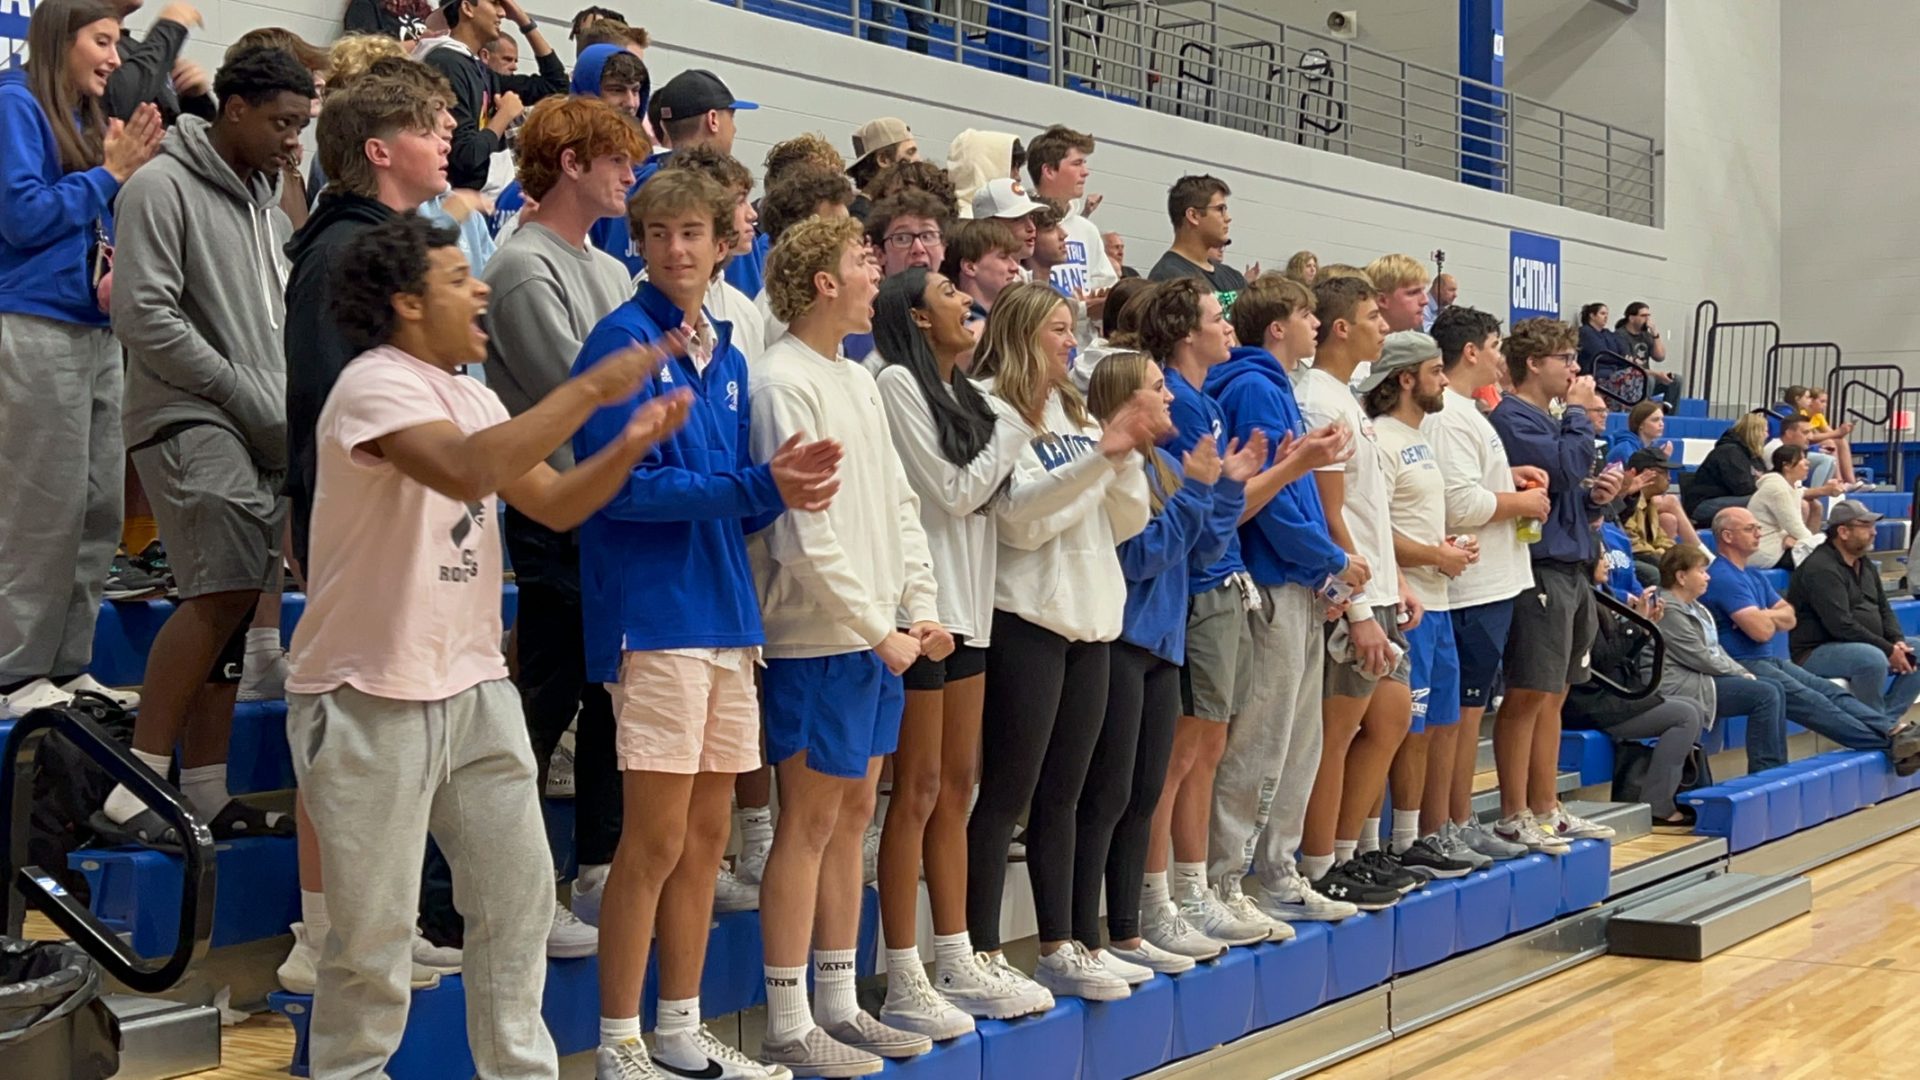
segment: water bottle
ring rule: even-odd
[[[1529,545],[1540,542],[1543,538],[1543,520],[1535,518],[1517,518],[1514,524],[1517,539],[1522,543]],[[1530,481],[1523,486],[1521,490],[1531,490],[1537,487],[1537,483]]]

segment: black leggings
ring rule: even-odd
[[[1105,643],[1073,642],[1009,613],[996,610],[988,653],[982,729],[982,766],[978,798],[968,823],[967,920],[973,946],[987,952],[1000,948],[1000,916],[1009,847],[1021,810],[1028,810],[1027,863],[1042,942],[1070,939],[1078,803],[1106,711],[1110,647]]]
[[[1100,778],[1083,789],[1078,808],[1078,831],[1075,855],[1073,917],[1074,937],[1092,950],[1101,947],[1100,908],[1103,871],[1110,937],[1117,941],[1138,938],[1140,897],[1148,852],[1152,817],[1163,789],[1180,708],[1179,668],[1130,643],[1116,642],[1110,649],[1110,674],[1105,718],[1088,775]]]

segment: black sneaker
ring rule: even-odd
[[[130,601],[162,596],[166,590],[166,581],[152,575],[138,565],[125,550],[121,549],[116,554],[111,564],[103,593],[105,599],[116,601]]]
[[[1321,879],[1311,882],[1313,889],[1329,899],[1351,903],[1361,910],[1378,911],[1391,907],[1397,903],[1401,895],[1397,889],[1377,884],[1366,871],[1353,872],[1353,862],[1329,870]]]
[[[1403,867],[1412,872],[1424,872],[1438,878],[1449,879],[1462,877],[1474,870],[1474,864],[1447,856],[1434,837],[1425,837],[1417,841],[1397,856]]]
[[[1376,884],[1394,889],[1403,895],[1427,884],[1426,878],[1403,867],[1397,859],[1383,848],[1355,855],[1350,865],[1371,876],[1371,880]]]
[[[160,582],[165,593],[170,596],[177,596],[177,590],[164,546],[156,538],[140,553],[131,557],[130,561],[133,565]]]

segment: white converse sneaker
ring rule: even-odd
[[[544,793],[547,798],[570,799],[575,797],[577,791],[575,771],[575,733],[570,727],[561,737],[549,761],[547,780]]]
[[[1320,894],[1295,870],[1288,874],[1283,884],[1272,888],[1262,888],[1255,901],[1262,912],[1270,918],[1282,921],[1336,921],[1358,915],[1359,908],[1350,902],[1332,900]]]
[[[740,851],[734,859],[733,871],[736,878],[748,884],[759,885],[763,881],[766,864],[771,848],[771,839],[758,842],[744,842]]]
[[[976,954],[977,958],[987,962],[991,970],[996,977],[1045,1001],[1045,1008],[1037,1011],[1049,1011],[1056,1005],[1052,992],[1036,980],[1010,963],[1003,953],[990,954]]]
[[[602,877],[593,883],[583,888],[581,880],[577,878],[572,884],[570,906],[575,916],[588,925],[597,927],[599,921],[606,883],[606,878]]]
[[[0,718],[19,718],[36,709],[61,707],[71,702],[72,694],[63,691],[49,680],[41,677],[0,698]]]
[[[289,674],[287,654],[283,649],[276,648],[267,652],[249,651],[244,655],[241,679],[237,693],[237,701],[254,702],[285,699],[285,684]]]
[[[1588,839],[1613,839],[1617,831],[1609,826],[1578,817],[1567,810],[1564,804],[1559,804],[1546,820],[1539,822],[1542,830],[1563,840]]]
[[[1103,958],[1112,957],[1160,974],[1177,974],[1192,970],[1197,964],[1192,957],[1171,952],[1158,948],[1150,941],[1143,937],[1135,948],[1123,948],[1110,945],[1102,954]]]
[[[1011,1019],[1046,1012],[1055,1004],[1050,993],[1023,975],[1016,980],[1006,977],[987,955],[969,954],[964,961],[951,964],[936,964],[932,987],[944,998],[970,1016],[991,1019]]]
[[[879,1020],[888,1027],[924,1035],[936,1041],[950,1040],[975,1030],[974,1018],[950,1000],[935,991],[924,972],[917,969],[889,974],[886,1000],[879,1013]]]
[[[1567,841],[1543,829],[1530,810],[1523,810],[1519,814],[1499,820],[1491,829],[1496,837],[1509,843],[1523,846],[1529,850],[1554,855],[1564,855],[1571,850]]]
[[[717,872],[714,905],[715,913],[728,913],[758,910],[760,905],[760,891],[758,886],[741,881],[730,869],[722,865]]]
[[[595,1080],[656,1080],[663,1075],[655,1066],[643,1042],[634,1038],[614,1047],[601,1046],[596,1050]]]
[[[1122,1000],[1130,995],[1130,988],[1125,980],[1109,971],[1078,942],[1068,941],[1052,953],[1039,957],[1034,979],[1055,995],[1076,997],[1094,1001]]]
[[[557,959],[588,957],[597,953],[598,941],[597,929],[581,920],[566,906],[556,903],[547,946],[547,956]]]
[[[1220,890],[1222,904],[1238,918],[1252,925],[1265,925],[1269,927],[1268,941],[1283,942],[1291,940],[1296,936],[1293,928],[1284,922],[1268,918],[1251,899],[1246,896],[1238,880],[1232,880],[1223,884]]]
[[[1208,936],[1193,926],[1173,903],[1167,901],[1155,909],[1142,911],[1142,940],[1160,951],[1188,958],[1195,961],[1209,961],[1223,955],[1229,947],[1227,943]]]
[[[1127,959],[1118,955],[1111,949],[1105,949],[1093,954],[1096,960],[1104,969],[1120,978],[1130,987],[1140,985],[1151,980],[1155,972],[1151,967],[1134,963]]]
[[[1242,918],[1226,906],[1212,886],[1201,886],[1196,889],[1179,891],[1175,898],[1185,919],[1206,936],[1233,946],[1244,946],[1266,941],[1271,933],[1271,923],[1265,919],[1250,921]]]
[[[135,691],[110,688],[101,683],[90,674],[84,673],[58,686],[57,691],[69,700],[78,693],[87,692],[105,696],[123,709],[131,711],[138,709],[141,699],[140,694]],[[55,704],[65,704],[64,700]]]
[[[462,969],[463,953],[459,948],[447,946],[435,946],[416,926],[411,941],[412,962],[417,970],[423,968],[444,975],[458,974]]]

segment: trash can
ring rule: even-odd
[[[76,1080],[105,1080],[120,1071],[120,1032],[117,1020],[101,999],[101,973],[93,960],[80,948],[61,942],[34,942],[0,936],[0,1078],[72,1078]]]

